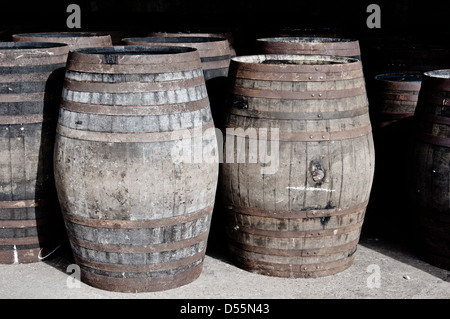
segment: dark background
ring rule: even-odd
[[[59,31],[120,31],[123,35],[144,36],[153,31],[232,31],[237,43],[237,50],[241,47],[243,51],[238,53],[245,53],[249,50],[248,41],[256,37],[301,33],[352,37],[362,40],[383,37],[390,37],[394,34],[434,43],[448,42],[449,26],[449,6],[447,1],[433,1],[403,0],[397,1],[375,0],[348,1],[298,0],[252,0],[248,1],[238,0],[215,1],[211,0],[110,0],[32,1],[9,1],[3,3],[0,13],[0,30],[4,30],[3,39],[8,41],[10,34],[24,32]],[[69,29],[66,24],[66,19],[71,14],[66,12],[67,7],[71,2],[81,6],[81,29]],[[381,29],[369,29],[366,24],[366,19],[371,14],[366,12],[367,6],[372,3],[377,3],[381,8]]]

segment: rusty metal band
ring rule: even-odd
[[[152,64],[103,64],[90,64],[68,60],[67,67],[68,70],[81,72],[94,73],[119,74],[143,74],[164,73],[171,72],[190,71],[196,69],[201,68],[201,62],[199,58],[198,60],[172,63]]]
[[[219,55],[215,54],[216,55],[208,56],[201,56],[200,59],[202,63],[202,66],[204,63],[211,62],[217,62],[221,61],[222,62],[226,62],[229,66],[230,60],[230,55],[228,54]],[[229,52],[229,49],[225,49],[225,52]]]
[[[9,125],[24,124],[29,124],[47,122],[54,120],[54,118],[46,116],[42,114],[29,114],[31,115],[10,116],[0,116],[0,125],[6,125],[11,124]]]
[[[48,98],[47,94],[44,92],[40,92],[36,93],[32,93],[12,94],[0,94],[0,102],[27,102],[40,101],[44,101],[44,97]]]
[[[0,209],[5,209],[24,208],[32,207],[45,206],[49,204],[49,203],[47,199],[37,199],[33,200],[29,200],[11,201],[0,201]]]
[[[42,243],[49,238],[40,235],[38,236],[29,237],[11,238],[0,238],[0,245],[8,246],[9,245],[14,245],[18,246],[23,245],[29,245],[38,243]]]
[[[198,52],[193,50],[185,52],[171,52],[168,48],[167,52],[158,52],[158,54],[152,54],[152,49],[146,51],[150,54],[133,54],[132,51],[128,52],[115,52],[112,48],[111,52],[97,53],[86,53],[82,50],[78,51],[71,51],[68,58],[68,63],[75,63],[87,65],[90,64],[96,64],[100,66],[108,65],[110,59],[115,60],[116,66],[121,65],[131,65],[135,66],[139,64],[143,66],[148,65],[157,65],[164,64],[169,65],[177,63],[181,64],[200,60],[199,58]],[[141,48],[130,48],[130,50],[145,52],[146,48],[142,51]],[[157,51],[162,48],[154,48]],[[126,50],[129,48],[123,48]]]
[[[47,81],[51,75],[53,71],[50,71],[46,72],[40,73],[12,74],[0,74],[0,84],[5,85],[8,83],[27,82],[34,82]]]
[[[249,215],[262,217],[281,218],[315,218],[332,216],[352,214],[358,212],[365,210],[368,204],[368,200],[353,206],[342,208],[338,208],[319,210],[290,211],[274,210],[264,210],[256,208],[239,206],[228,206],[226,209],[232,212],[236,212],[241,214],[245,214]]]
[[[433,145],[445,147],[450,147],[450,137],[445,137],[437,136],[425,133],[419,133],[421,132],[417,133],[417,138],[423,142]]]
[[[230,68],[234,69],[245,70],[253,72],[271,73],[275,74],[280,73],[307,73],[311,75],[317,72],[326,73],[338,73],[342,74],[350,71],[361,70],[362,68],[362,64],[360,60],[349,63],[335,64],[311,65],[289,65],[289,67],[284,66],[258,63],[245,63],[237,61],[232,58]],[[270,55],[266,56],[261,56],[265,58],[270,59]],[[310,56],[313,58],[315,56]]]
[[[77,263],[89,268],[102,271],[109,272],[117,272],[124,273],[122,272],[139,273],[156,272],[161,271],[170,270],[188,266],[202,260],[205,254],[206,248],[200,252],[188,257],[174,261],[156,264],[118,264],[98,262],[89,260],[78,255],[74,254],[75,259]]]
[[[336,99],[356,96],[365,95],[366,91],[364,86],[355,88],[339,90],[313,91],[280,91],[257,89],[253,89],[238,87],[232,87],[231,93],[235,95],[239,95],[249,97],[263,98],[274,99],[297,100],[309,100],[332,99]]]
[[[203,99],[184,103],[168,104],[147,106],[143,105],[137,105],[117,106],[93,104],[75,102],[63,99],[61,102],[61,108],[69,111],[81,113],[105,115],[162,115],[180,113],[196,111],[209,107],[209,99],[206,97]]]
[[[425,94],[424,93],[423,98],[421,94],[421,101],[425,102],[423,103],[428,103],[440,106],[450,106],[450,98],[448,97],[429,96],[425,96]]]
[[[104,290],[120,292],[148,292],[164,290],[175,288],[189,283],[193,281],[201,274],[203,264],[202,262],[197,265],[183,272],[171,275],[160,277],[132,278],[120,278],[107,276],[93,273],[81,268],[81,280],[90,285]]]
[[[425,121],[436,124],[449,125],[450,125],[450,117],[441,116],[432,114],[424,114],[420,116],[419,115],[419,119]]]
[[[179,249],[181,248],[193,246],[207,240],[209,234],[209,230],[205,231],[205,232],[198,236],[184,240],[173,242],[157,244],[145,245],[138,246],[136,245],[112,244],[106,244],[89,241],[79,238],[73,236],[72,234],[68,233],[68,237],[71,243],[77,246],[82,247],[86,249],[105,252],[114,253],[127,253],[144,254],[161,252]]]
[[[229,59],[228,61],[224,60],[225,61],[209,62],[202,62],[202,66],[203,70],[210,70],[215,69],[228,68],[229,66]]]
[[[49,223],[49,219],[35,219],[33,220],[0,220],[0,228],[18,229],[27,228],[37,227],[45,225]]]
[[[362,69],[355,70],[343,73],[342,72],[334,73],[323,73],[319,72],[303,73],[272,73],[254,72],[246,70],[238,69],[233,69],[235,70],[230,70],[230,74],[232,74],[234,78],[256,80],[278,81],[281,82],[320,82],[348,80],[363,78],[363,74]]]
[[[99,228],[122,229],[131,229],[154,228],[178,225],[203,218],[211,213],[214,206],[214,204],[193,213],[168,218],[148,220],[122,220],[100,219],[95,219],[78,216],[69,213],[63,210],[63,215],[66,220],[72,223],[90,227]]]
[[[21,248],[17,247],[17,250],[0,250],[0,264],[13,264],[17,262],[17,259],[21,263],[27,263],[40,262],[39,256],[42,248],[38,247],[34,248]]]
[[[0,63],[2,67],[14,67],[18,66],[22,67],[42,65],[55,65],[63,63],[66,63],[67,59],[67,54],[63,55],[47,56],[33,57],[29,54],[27,57],[18,55],[18,56],[8,61],[6,59],[2,59]]]
[[[290,142],[308,142],[329,141],[333,141],[351,139],[357,138],[369,135],[371,134],[372,130],[371,124],[366,124],[368,125],[358,127],[343,131],[319,132],[321,131],[301,132],[293,132],[279,131],[277,136],[274,138],[272,138],[271,130],[267,132],[267,139],[274,140]],[[239,130],[239,128],[231,127],[227,127],[226,135],[230,136],[234,136],[246,138],[251,139],[248,135],[245,134],[245,130]]]
[[[284,111],[274,112],[245,109],[242,109],[235,107],[228,109],[229,114],[247,117],[251,117],[261,119],[288,120],[323,120],[338,119],[349,118],[366,114],[368,114],[368,107],[361,107],[357,109],[341,111],[331,112],[296,112],[286,112]]]
[[[418,95],[410,94],[389,93],[382,93],[384,94],[380,94],[380,98],[385,100],[394,101],[406,101],[417,102],[418,100]]]
[[[290,277],[294,275],[294,277],[306,277],[323,276],[341,271],[347,268],[352,264],[356,254],[354,253],[343,259],[335,261],[318,263],[304,264],[299,264],[295,265],[291,264],[273,263],[259,260],[251,259],[241,256],[239,252],[234,251],[234,258],[238,258],[238,263],[248,265],[250,269],[257,269],[261,272],[277,276],[281,276],[284,272],[286,277]]]
[[[66,78],[64,81],[64,88],[68,90],[80,92],[101,93],[121,93],[154,92],[178,90],[187,88],[200,86],[205,84],[204,76],[199,77],[173,81],[149,82],[121,82],[117,83],[97,82],[91,82],[72,80]]]
[[[421,85],[421,81],[412,82],[390,81],[385,79],[381,79],[378,85],[379,85],[380,89],[382,89],[386,91],[404,91],[404,94],[412,94],[416,93],[416,94],[420,91]]]
[[[358,238],[354,240],[345,244],[331,247],[318,248],[312,249],[281,249],[262,247],[254,246],[233,241],[232,245],[242,250],[243,250],[259,254],[263,254],[275,256],[286,257],[308,257],[325,256],[329,256],[334,254],[338,254],[354,250],[357,245],[360,239]]]
[[[177,130],[179,131],[155,132],[145,132],[123,133],[116,133],[93,131],[78,130],[58,124],[56,129],[56,133],[64,137],[74,139],[86,141],[93,141],[111,143],[141,143],[164,142],[174,141],[179,140],[184,133],[189,133],[191,138],[201,136],[206,129],[214,128],[214,124],[212,121],[207,124],[196,128]]]
[[[361,220],[356,223],[348,226],[338,228],[317,230],[299,231],[276,231],[260,229],[239,225],[239,232],[262,237],[269,237],[273,239],[289,239],[312,238],[318,238],[348,234],[356,231],[360,231],[364,220]]]

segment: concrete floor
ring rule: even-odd
[[[364,227],[354,263],[350,268],[338,274],[326,277],[309,279],[297,279],[277,278],[251,273],[238,268],[232,264],[223,245],[216,242],[209,245],[202,272],[199,278],[187,285],[175,289],[151,293],[116,293],[97,289],[77,281],[73,281],[67,269],[73,261],[69,247],[62,248],[57,256],[44,262],[30,264],[10,265],[0,265],[0,299],[99,299],[103,298],[128,299],[252,299],[358,299],[366,298],[389,299],[409,299],[413,298],[426,299],[450,299],[450,271],[434,267],[418,258],[413,249],[402,236],[380,238]]]

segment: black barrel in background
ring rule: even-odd
[[[416,232],[418,240],[418,245],[421,256],[430,263],[441,268],[450,270],[450,149],[450,69],[425,72],[424,75],[415,114],[416,124],[415,140],[410,173],[411,178],[410,197],[411,210],[416,213]]]
[[[35,262],[40,261],[57,247],[64,230],[60,217],[53,179],[52,160],[56,123],[66,61],[69,48],[66,44],[44,43],[25,43],[3,42],[0,46],[0,212],[0,263],[13,264]]]

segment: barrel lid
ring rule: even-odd
[[[321,37],[270,37],[268,38],[261,38],[257,39],[257,41],[264,42],[274,42],[297,43],[313,43],[311,44],[318,43],[316,44],[323,43],[339,43],[358,42],[358,40],[354,39],[347,38],[343,38]]]
[[[73,70],[95,72],[126,72],[133,65],[132,73],[144,73],[156,70],[155,67],[174,72],[179,70],[179,68],[188,70],[200,68],[201,64],[199,53],[195,48],[171,46],[108,46],[106,47],[96,47],[71,50],[69,54],[67,65],[68,69]],[[108,65],[108,71],[104,68]]]
[[[17,37],[44,37],[63,38],[84,37],[100,37],[109,36],[109,34],[108,33],[98,32],[39,32],[37,33],[27,33],[15,34],[14,33],[13,38]]]
[[[0,64],[3,66],[12,66],[40,64],[49,64],[65,62],[69,51],[69,46],[63,43],[41,42],[0,42]]]
[[[251,55],[235,57],[231,59],[231,67],[237,67],[242,69],[258,71],[259,72],[272,72],[295,73],[313,73],[318,71],[323,72],[337,72],[355,70],[359,70],[362,68],[362,64],[358,59],[346,57],[323,55],[299,55],[277,54],[268,54],[264,55]]]

